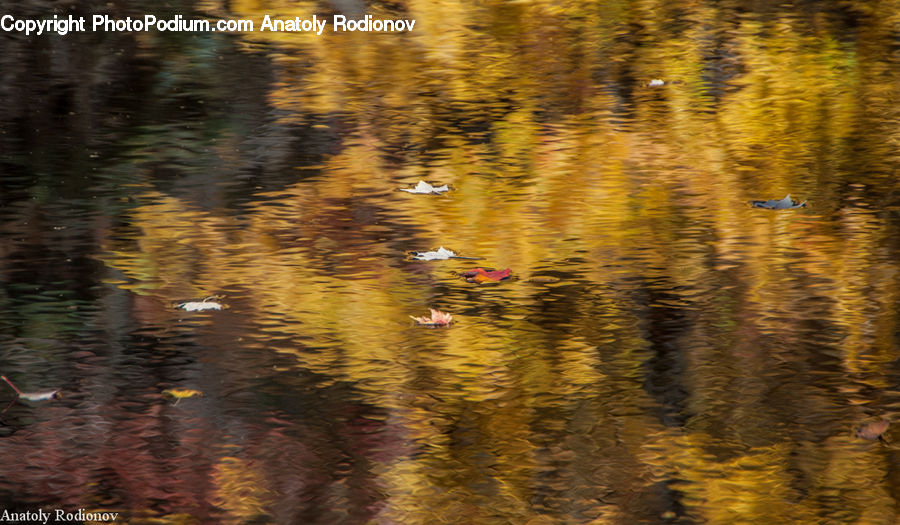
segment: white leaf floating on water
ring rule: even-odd
[[[177,305],[176,308],[188,311],[222,310],[225,307],[220,303],[210,300],[205,300],[201,301],[193,301],[182,303]]]
[[[449,186],[447,185],[436,187],[422,180],[420,180],[417,185],[413,188],[401,188],[401,191],[412,193],[421,194],[431,194],[429,193],[440,194],[449,191]]]
[[[24,392],[22,391],[4,375],[0,375],[0,379],[7,383],[15,392],[15,396],[7,406],[0,414],[5,412],[18,400],[23,400],[31,402],[39,402],[61,398],[60,389],[47,390],[32,392]]]
[[[56,399],[60,399],[60,389],[53,389],[55,390],[50,390],[34,392],[22,392],[18,394],[19,398],[32,402],[38,402]]]
[[[441,246],[437,251],[421,252],[412,252],[413,256],[413,259],[422,261],[439,260],[444,260],[456,257],[456,255],[452,250],[448,250]]]
[[[665,85],[665,81],[661,79],[653,79],[649,81],[648,86],[649,87],[660,87]]]

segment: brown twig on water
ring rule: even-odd
[[[5,413],[10,408],[16,403],[21,392],[9,379],[4,376],[0,375],[0,378],[8,384],[15,391],[15,395],[10,402],[0,413],[1,414]]]
[[[0,379],[4,381],[16,392],[17,396],[22,394],[22,391],[17,388],[5,375],[0,375]]]

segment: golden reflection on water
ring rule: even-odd
[[[341,148],[313,175],[276,191],[256,194],[240,216],[148,189],[136,192],[131,226],[137,232],[110,236],[102,259],[122,275],[111,283],[166,304],[223,292],[231,309],[264,344],[259,350],[296,358],[294,367],[355,386],[365,402],[386,409],[385,425],[400,428],[408,452],[370,462],[385,500],[378,523],[550,523],[614,523],[671,518],[647,513],[667,506],[666,490],[680,495],[681,517],[709,523],[812,522],[833,511],[836,522],[886,523],[895,518],[888,458],[875,444],[850,438],[851,425],[875,415],[890,417],[897,408],[879,397],[895,394],[890,366],[897,358],[896,210],[873,210],[866,194],[896,191],[898,128],[872,127],[874,137],[858,137],[861,121],[895,118],[898,70],[872,65],[823,27],[784,15],[768,21],[737,14],[713,29],[694,22],[724,16],[713,6],[692,2],[677,4],[690,28],[680,32],[665,27],[662,3],[646,1],[581,5],[409,2],[405,7],[418,24],[410,35],[246,35],[248,41],[265,41],[277,75],[268,99],[282,121],[299,126],[328,121],[343,129]],[[266,485],[265,474],[242,458],[223,458],[213,479],[234,517],[246,517],[272,503],[263,489],[235,496],[246,485]],[[494,285],[467,284],[454,273],[477,265],[513,269],[514,279]],[[482,261],[407,261],[405,251],[442,246]],[[773,212],[749,207],[751,198],[779,198],[788,192],[810,204],[806,209]],[[453,313],[454,325],[434,330],[413,326],[407,316],[425,314],[430,306]],[[635,81],[633,97],[625,101],[600,80],[627,68]],[[410,195],[397,190],[422,179],[454,187],[446,196]],[[232,2],[232,11],[248,18],[271,10],[270,4]],[[900,21],[900,9],[878,11],[885,28]],[[299,2],[283,14],[309,17],[315,6]],[[179,314],[160,308],[150,322],[168,325]],[[717,73],[707,71],[710,48],[725,56]],[[865,179],[853,180],[856,158],[868,163]],[[621,25],[637,17],[645,25],[632,36]],[[208,314],[209,329],[230,333],[227,324]],[[829,500],[850,491],[845,509],[832,509]],[[658,76],[668,83],[657,89],[645,84]],[[629,37],[647,45],[626,48]]]

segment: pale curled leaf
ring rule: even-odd
[[[418,324],[428,326],[446,326],[450,324],[452,320],[452,315],[432,308],[430,309],[431,317],[419,317],[409,316]]]
[[[412,252],[413,259],[422,261],[439,260],[444,260],[455,257],[457,256],[452,250],[448,250],[441,246],[438,250],[426,252]]]
[[[176,308],[188,311],[222,310],[225,307],[220,303],[214,301],[204,300],[202,301],[191,301],[178,304]]]
[[[430,184],[422,180],[420,180],[416,186],[412,188],[401,188],[400,191],[419,194],[440,194],[449,191],[449,186],[445,185],[437,187]]]
[[[23,392],[17,395],[22,399],[32,402],[37,402],[57,399],[61,399],[60,389],[51,390],[32,392]]]
[[[10,386],[14,391],[16,396],[13,401],[20,399],[33,402],[37,402],[61,398],[60,389],[56,389],[30,392],[23,392],[4,375],[3,374],[0,378]]]

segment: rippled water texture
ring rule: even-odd
[[[74,33],[61,37],[0,33],[0,374],[26,393],[59,388],[61,399],[28,401],[0,382],[0,463],[2,509],[119,512],[119,523],[476,524],[794,523],[893,524],[900,514],[900,328],[900,1],[733,1],[471,2],[309,3],[244,2],[84,2],[73,12],[248,19],[358,13],[417,20],[412,33]],[[19,17],[67,14],[61,3],[30,0],[14,7]],[[510,279],[477,284],[458,275],[476,267],[512,271]],[[412,260],[407,253],[442,248],[480,259]],[[417,326],[409,317],[427,315],[431,307],[453,315],[448,327]],[[807,207],[779,210],[753,208],[749,201],[779,199],[789,194]],[[451,187],[441,196],[401,192],[420,180]],[[205,299],[225,308],[185,311],[178,304]]]

